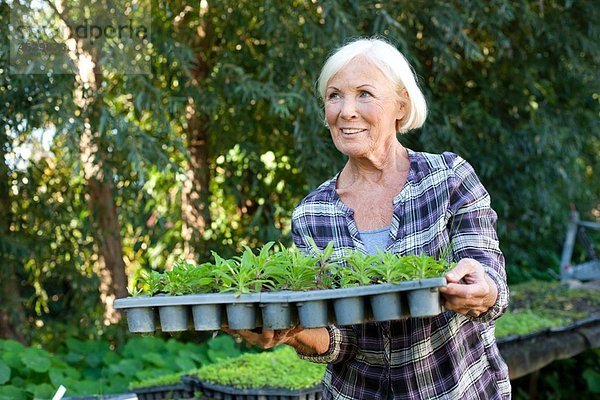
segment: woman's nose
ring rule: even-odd
[[[358,115],[356,107],[356,103],[353,99],[349,98],[345,98],[343,102],[342,107],[340,114],[341,118],[346,119],[353,119],[358,117]]]

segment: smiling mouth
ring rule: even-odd
[[[367,131],[365,130],[367,129],[351,128],[342,128],[341,131],[344,135],[353,135]]]

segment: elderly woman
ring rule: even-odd
[[[382,39],[360,39],[341,47],[326,61],[319,78],[318,87],[324,103],[326,124],[337,149],[348,157],[346,165],[336,176],[321,185],[301,202],[293,213],[293,238],[299,248],[310,253],[309,236],[322,249],[332,240],[340,253],[345,248],[359,249],[365,253],[375,253],[378,247],[399,254],[425,254],[437,256],[450,247],[456,265],[446,276],[449,285],[441,289],[446,311],[433,318],[420,318],[313,329],[296,328],[288,331],[236,332],[252,343],[267,347],[283,343],[293,346],[304,359],[329,364],[323,382],[325,399],[510,399],[510,386],[507,367],[500,355],[495,342],[493,320],[499,317],[507,307],[508,293],[503,259],[495,230],[496,213],[490,208],[490,198],[469,163],[453,153],[433,154],[416,152],[402,146],[396,135],[422,126],[426,117],[426,103],[408,63],[398,50]]]

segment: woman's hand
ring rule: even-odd
[[[281,344],[285,344],[293,347],[302,354],[309,355],[317,355],[326,353],[329,349],[330,341],[328,332],[326,328],[321,328],[305,329],[298,325],[286,330],[270,330],[266,329],[258,330],[232,330],[227,327],[221,327],[223,331],[235,337],[243,339],[253,345],[257,345],[265,349],[274,347]]]
[[[223,331],[235,337],[241,338],[252,345],[256,345],[264,349],[268,349],[283,344],[290,344],[295,335],[302,331],[302,327],[299,325],[290,329],[284,330],[270,330],[266,329],[254,330],[231,330],[225,327],[221,327]]]
[[[478,261],[468,258],[464,258],[450,271],[446,275],[448,285],[439,289],[444,297],[444,305],[446,309],[450,310],[473,317],[478,317],[495,304],[498,294],[498,290],[495,283],[485,272],[483,267]]]

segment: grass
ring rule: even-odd
[[[508,310],[496,323],[496,336],[500,338],[511,335],[521,335],[553,327],[565,326],[577,320],[600,314],[600,291],[596,289],[582,288],[569,288],[557,281],[550,282],[544,281],[531,281],[510,287],[511,296]]]

